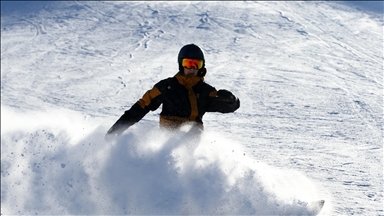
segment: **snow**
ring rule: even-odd
[[[80,1],[2,2],[1,23],[1,211],[2,215],[27,214],[146,214],[153,214],[312,215],[311,202],[322,199],[325,203],[320,215],[383,215],[383,2],[248,1],[212,2],[179,1],[161,2]],[[104,134],[113,123],[159,80],[173,76],[177,71],[177,54],[181,47],[189,43],[199,44],[205,51],[207,72],[205,81],[219,89],[229,89],[240,98],[241,107],[232,114],[208,113],[204,116],[205,131],[201,134],[186,126],[176,133],[165,132],[158,127],[159,110],[147,114],[142,121],[131,127],[118,139],[110,143],[104,142]]]

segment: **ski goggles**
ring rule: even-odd
[[[197,59],[184,58],[183,60],[182,58],[182,65],[184,68],[191,69],[191,68],[196,69],[201,69],[203,66],[203,60]]]

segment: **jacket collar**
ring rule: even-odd
[[[204,78],[202,77],[186,75],[180,72],[178,72],[175,76],[180,84],[186,86],[193,86],[197,84],[198,82],[203,81],[204,81]]]

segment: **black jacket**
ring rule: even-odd
[[[164,126],[171,126],[170,124],[177,126],[184,122],[188,122],[191,121],[203,124],[202,117],[207,112],[215,112],[228,113],[233,112],[240,107],[240,101],[230,92],[226,90],[219,90],[219,94],[215,88],[205,82],[203,77],[185,75],[179,72],[173,77],[162,80],[155,84],[153,88],[145,93],[142,98],[133,105],[130,109],[126,111],[112,127],[109,131],[109,133],[115,133],[119,134],[130,126],[139,121],[150,111],[154,111],[163,103],[162,110],[160,114],[160,123]]]

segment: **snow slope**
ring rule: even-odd
[[[324,198],[326,202],[321,215],[384,215],[383,204],[383,13],[372,5],[382,7],[382,3],[317,2],[119,2],[70,1],[66,2],[2,2],[1,23],[1,214],[19,214],[221,214],[288,215],[313,214],[306,203]],[[177,72],[177,55],[180,48],[187,43],[196,43],[204,49],[208,71],[205,81],[219,89],[229,89],[240,98],[241,108],[232,114],[207,113],[204,118],[205,130],[203,134],[197,134],[187,126],[174,135],[160,130],[157,123],[160,109],[147,115],[142,121],[128,129],[121,138],[112,143],[106,143],[103,138],[107,129],[149,89],[159,80],[172,76]]]

